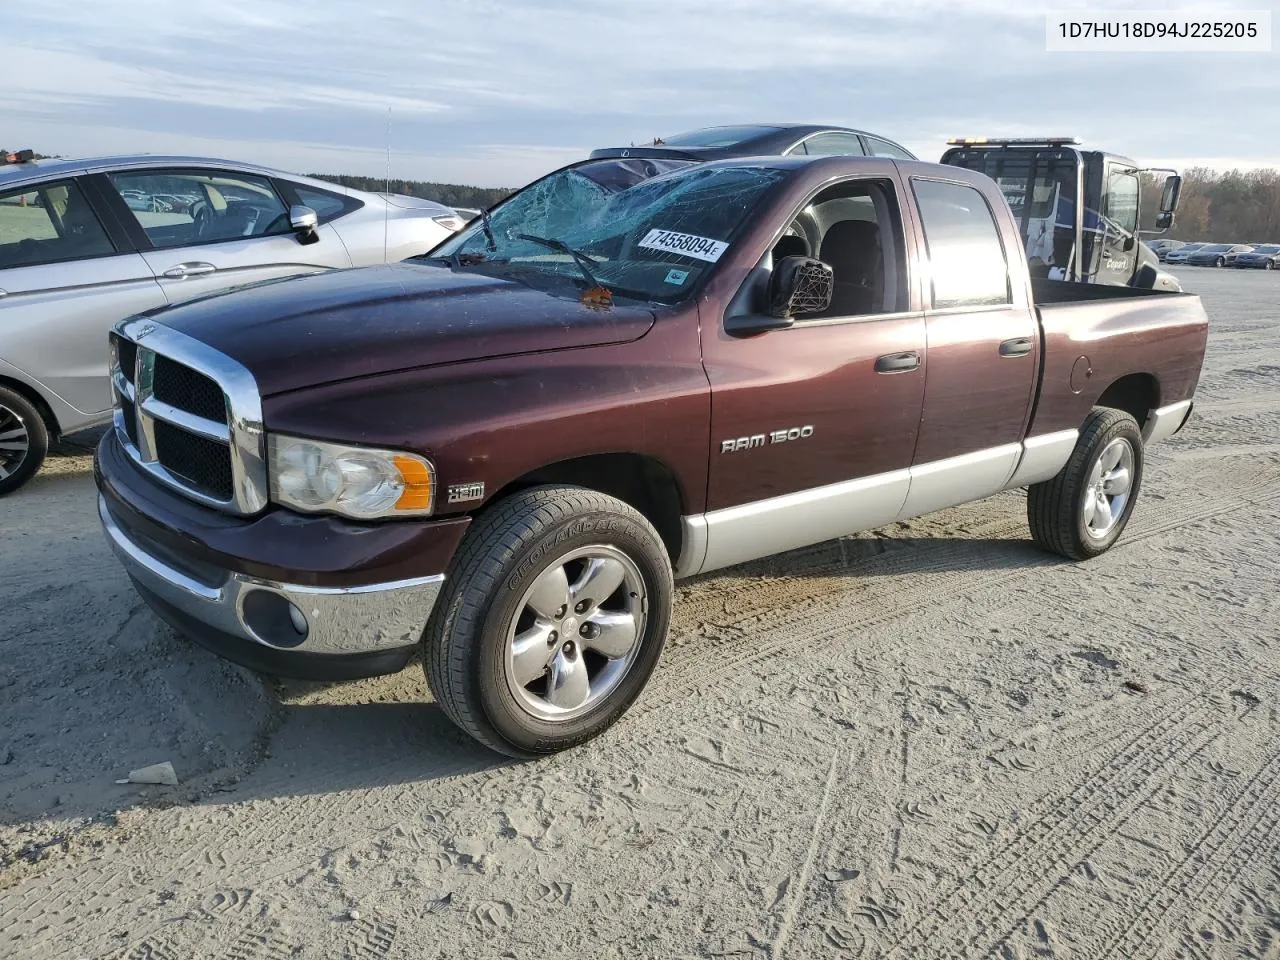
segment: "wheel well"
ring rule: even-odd
[[[1159,406],[1159,384],[1151,374],[1128,374],[1110,385],[1097,400],[1096,405],[1123,410],[1133,416],[1140,426],[1144,426],[1151,410]]]
[[[628,504],[645,516],[657,530],[674,564],[682,546],[682,500],[678,483],[669,468],[657,459],[637,454],[613,453],[571,459],[544,466],[525,474],[504,487],[489,503],[497,503],[510,493],[532,486],[546,484],[570,484],[589,488],[614,497]]]
[[[35,408],[42,418],[51,440],[60,436],[61,431],[55,416],[51,409],[41,395],[27,384],[7,377],[0,377],[0,386],[10,389],[26,398]]]

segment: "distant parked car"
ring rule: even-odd
[[[1186,246],[1183,241],[1164,238],[1154,238],[1143,241],[1155,253],[1158,259],[1163,260],[1163,255],[1168,252]]]
[[[1237,255],[1231,263],[1232,267],[1241,268],[1273,270],[1280,267],[1280,244],[1262,244],[1254,247],[1251,251]]]
[[[1164,251],[1160,256],[1161,260],[1169,264],[1176,264],[1185,263],[1193,253],[1207,245],[1205,242],[1189,242],[1180,247],[1170,250]]]
[[[1253,248],[1247,245],[1241,244],[1213,243],[1201,247],[1190,255],[1187,261],[1190,265],[1224,267],[1230,262],[1228,258],[1238,254],[1251,251]]]
[[[107,159],[0,162],[0,496],[18,488],[40,468],[50,438],[92,426],[111,418],[107,331],[125,316],[260,281],[313,272],[399,260],[425,253],[464,224],[451,208],[415,198],[390,199],[253,165],[190,157],[127,156]]]
[[[871,156],[913,160],[918,158],[904,147],[881,136],[852,128],[807,124],[745,124],[741,125],[709,127],[657,139],[651,143],[639,146],[600,148],[591,152],[590,158],[626,157],[713,160],[755,156],[782,155],[821,156],[834,155]]]

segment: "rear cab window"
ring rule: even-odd
[[[911,182],[921,217],[932,281],[932,308],[941,309],[1003,305],[1012,301],[1006,256],[994,215],[984,196],[975,187],[952,182],[913,178]]]
[[[73,179],[13,189],[0,194],[0,269],[77,260],[111,255],[118,252],[79,186]]]

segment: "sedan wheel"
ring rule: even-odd
[[[45,457],[48,447],[48,434],[43,420],[32,404],[24,396],[0,386],[0,496],[18,489],[37,472]]]

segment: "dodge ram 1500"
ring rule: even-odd
[[[1195,295],[1030,279],[1017,224],[993,179],[958,167],[875,157],[771,157],[702,163],[668,158],[605,158],[569,165],[517,192],[426,256],[398,264],[278,281],[124,320],[111,336],[116,423],[96,452],[100,515],[112,547],[152,609],[180,631],[240,664],[289,676],[343,678],[398,671],[420,647],[434,697],[456,724],[492,749],[520,757],[555,752],[600,734],[634,702],[659,660],[672,610],[673,581],[1025,486],[1031,537],[1047,549],[1080,561],[1106,551],[1123,532],[1141,487],[1145,449],[1179,430],[1189,415],[1205,349],[1208,319]]]

